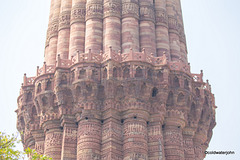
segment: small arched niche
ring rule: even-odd
[[[180,104],[184,103],[184,99],[185,97],[183,93],[179,93],[177,100],[178,104]]]
[[[67,83],[67,77],[64,73],[61,78],[60,85],[68,84]]]
[[[151,97],[156,97],[158,93],[158,90],[155,86],[152,90]]]
[[[163,75],[163,71],[161,70],[160,69],[157,73],[157,78],[159,81],[163,81],[164,79]]]
[[[188,90],[189,90],[189,82],[186,78],[184,81],[184,88]]]
[[[180,86],[179,79],[176,75],[173,80],[173,85],[175,88],[179,88]]]
[[[51,90],[51,88],[52,84],[50,79],[47,80],[45,91],[46,90]]]
[[[42,99],[42,105],[45,106],[48,104],[48,100],[47,97],[44,96]]]
[[[195,92],[197,97],[200,97],[200,92],[199,88],[195,88]]]
[[[147,74],[147,79],[152,80],[153,73],[152,69],[148,69]]]
[[[116,67],[114,67],[113,70],[113,78],[117,78],[118,76],[118,71]]]
[[[82,69],[79,71],[79,75],[78,79],[84,79],[86,76],[86,70],[84,69]]]
[[[26,102],[30,102],[32,99],[32,92],[28,92],[27,95]]]
[[[37,93],[40,93],[42,90],[41,83],[39,83],[37,87]]]
[[[168,95],[167,101],[166,105],[169,106],[173,106],[174,105],[174,101],[173,92],[171,90]]]
[[[103,78],[106,79],[107,77],[107,69],[106,67],[103,71]]]
[[[124,87],[121,85],[120,85],[116,87],[116,91],[115,94],[116,92],[116,97],[121,98],[124,96]]]
[[[137,67],[136,70],[135,77],[138,78],[142,78],[143,76],[143,70],[139,67]]]
[[[123,70],[123,78],[125,79],[130,78],[130,71],[129,67],[125,67]]]

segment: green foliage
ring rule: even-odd
[[[19,160],[21,158],[22,154],[21,152],[15,149],[17,143],[19,143],[19,141],[15,135],[14,134],[10,135],[8,135],[4,133],[0,132],[0,160]]]
[[[17,136],[13,134],[12,135],[8,135],[4,133],[0,132],[0,160],[18,160],[22,159],[24,160],[25,155],[27,155],[30,160],[51,160],[53,159],[47,156],[38,154],[35,150],[28,148],[23,152],[16,150],[16,144],[20,143],[20,140],[18,140]]]
[[[38,154],[36,151],[29,148],[28,147],[25,151],[25,154],[29,155],[27,156],[32,158],[30,159],[32,160],[51,160],[53,159],[47,156]]]

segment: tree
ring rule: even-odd
[[[15,135],[14,134],[10,135],[8,135],[4,133],[0,132],[0,160],[18,160],[23,157],[20,156],[22,156],[22,152],[21,152],[17,150],[15,150],[16,144],[17,143],[19,143],[19,141]]]
[[[47,156],[38,154],[36,151],[29,148],[26,149],[25,152],[23,152],[16,150],[16,144],[20,143],[22,141],[18,140],[18,136],[14,135],[15,134],[9,135],[8,135],[2,132],[0,132],[0,160],[18,160],[22,159],[23,160],[25,159],[25,155],[27,155],[29,159],[34,160],[49,160],[53,159]]]

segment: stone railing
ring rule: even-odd
[[[151,64],[155,66],[159,66],[168,65],[171,70],[181,71],[190,74],[190,66],[191,65],[180,62],[168,61],[168,60],[165,54],[164,55],[160,57],[156,57],[152,54],[150,54],[146,53],[144,49],[140,52],[134,52],[131,48],[129,53],[125,53],[121,54],[121,52],[115,53],[117,52],[113,51],[111,47],[109,47],[109,52],[103,54],[101,50],[100,53],[92,53],[90,49],[88,53],[80,53],[78,52],[76,56],[71,57],[71,59],[61,59],[59,54],[55,65],[47,65],[44,61],[43,67],[39,68],[38,66],[37,68],[37,72],[36,77],[31,77],[27,78],[25,74],[24,77],[24,81],[23,86],[29,86],[34,84],[34,80],[39,76],[47,74],[51,74],[55,72],[56,68],[63,68],[67,69],[76,64],[85,62],[98,63],[100,64],[105,62],[108,60],[112,60],[119,63],[136,61],[134,62],[143,62]],[[194,81],[202,81],[201,75],[196,74],[192,74]]]
[[[194,82],[198,82],[203,83],[203,72],[202,69],[200,74],[192,74],[193,80]]]
[[[182,71],[186,73],[190,73],[190,65],[189,64],[185,64],[181,62],[170,62],[168,63],[171,70]]]
[[[45,61],[44,64],[42,68],[37,67],[37,76],[44,75],[45,74],[54,73],[56,68],[56,66],[54,65],[46,65]]]

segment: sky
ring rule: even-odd
[[[191,65],[191,69],[192,73],[199,73],[202,69],[204,73],[204,80],[209,80],[212,87],[212,91],[215,95],[217,108],[216,111],[216,120],[217,124],[213,131],[213,137],[207,150],[210,151],[234,151],[235,155],[207,155],[206,160],[240,160],[240,154],[240,67],[240,0],[182,0],[182,8],[188,51],[188,58]],[[23,74],[27,72],[27,76],[35,76],[37,66],[42,66],[43,63],[44,49],[49,14],[50,0],[6,0],[1,2],[0,9],[0,76],[0,130],[9,134],[17,132],[16,127],[16,113],[14,112],[17,108],[17,99],[20,87],[23,80]]]

